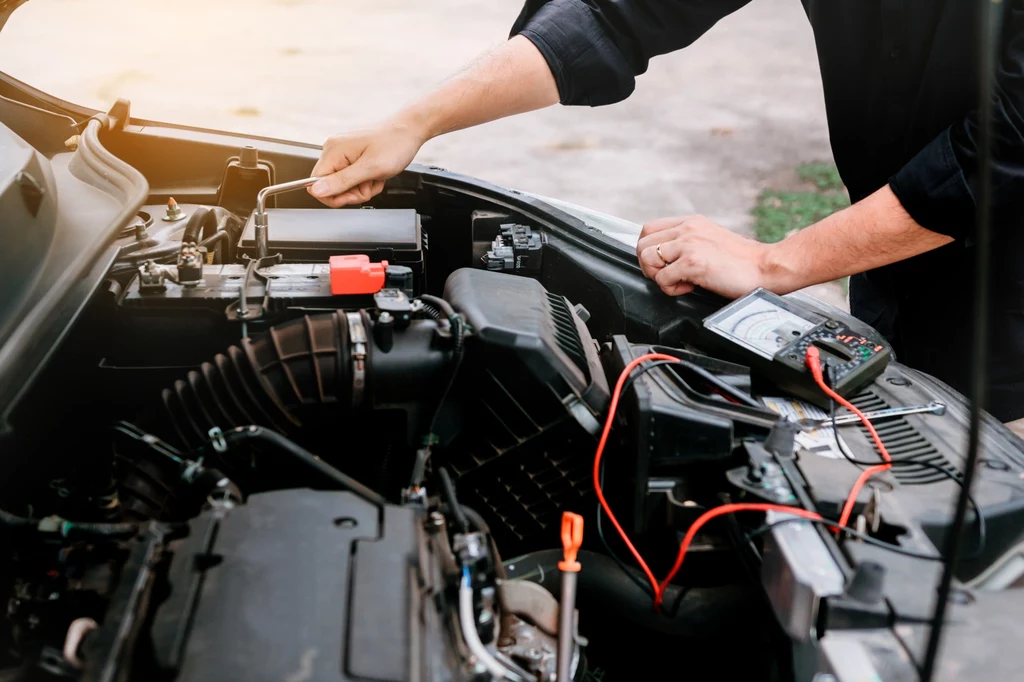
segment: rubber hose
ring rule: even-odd
[[[162,402],[171,433],[165,434],[179,443],[184,451],[194,451],[209,440],[209,430],[215,426],[225,430],[235,426],[256,424],[287,434],[297,432],[303,426],[300,417],[312,416],[319,406],[332,413],[339,408],[352,405],[352,382],[348,326],[342,312],[334,312],[297,318],[271,328],[266,335],[255,341],[247,338],[189,373],[162,392]]]
[[[234,249],[241,235],[243,224],[239,218],[229,211],[221,207],[202,207],[195,210],[189,218],[182,236],[182,243],[199,243],[201,238],[205,240],[210,238],[222,230],[229,234],[225,257],[226,262],[232,262],[234,258]]]

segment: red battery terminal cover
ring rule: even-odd
[[[381,290],[385,283],[385,271],[388,266],[388,261],[383,261],[378,263],[370,262],[369,256],[362,254],[338,255],[329,257],[331,294],[336,295],[372,294]]]

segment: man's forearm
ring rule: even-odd
[[[952,242],[951,237],[925,229],[913,220],[887,185],[862,201],[792,235],[767,249],[762,267],[766,286],[777,293],[786,293],[809,286],[838,279],[912,257]]]
[[[505,43],[488,52],[429,94],[406,107],[393,117],[393,122],[416,129],[425,141],[445,133],[470,127],[505,117],[546,107],[558,103],[559,95],[554,78],[544,57],[529,40],[521,36],[515,36]]]

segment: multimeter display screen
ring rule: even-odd
[[[706,328],[767,359],[772,359],[780,349],[796,340],[823,322],[824,318],[789,305],[780,297],[763,290],[759,290],[736,301],[705,320]]]

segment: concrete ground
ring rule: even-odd
[[[177,0],[34,0],[18,10],[0,37],[0,69],[64,99],[106,110],[117,97],[131,98],[136,116],[317,143],[330,134],[372,123],[436,84],[485,49],[505,39],[523,0]],[[796,164],[831,159],[819,75],[810,27],[797,0],[755,0],[684,51],[654,60],[630,100],[600,109],[556,107],[431,141],[417,159],[507,186],[551,196],[641,223],[654,218],[700,212],[736,231],[749,232],[751,207],[763,186],[791,182]],[[843,305],[839,287],[824,286],[814,293]]]

